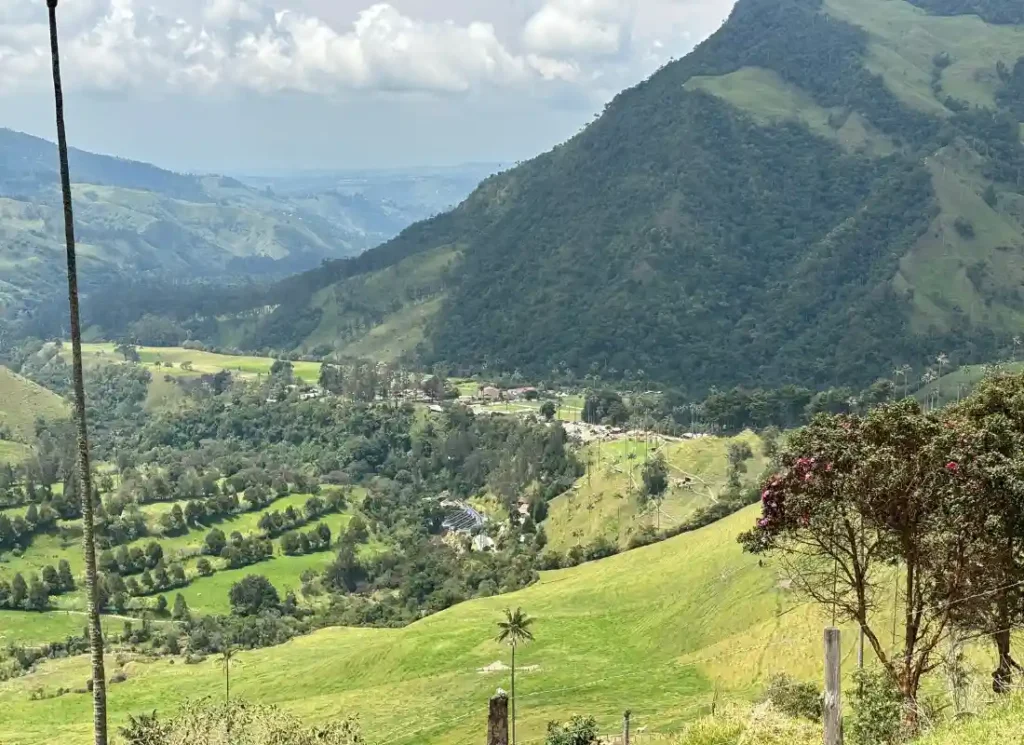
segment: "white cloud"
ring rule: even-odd
[[[710,20],[724,15],[733,0],[529,0],[533,11],[519,29],[506,13],[497,27],[474,13],[475,4],[452,0],[430,0],[430,21],[384,1],[356,11],[355,0],[216,0],[77,0],[59,5],[65,79],[68,88],[155,94],[168,91],[190,95],[229,89],[253,90],[268,94],[286,90],[325,94],[344,90],[455,93],[481,89],[571,84],[585,89],[599,79],[604,87],[632,81],[654,68],[653,56],[666,59],[675,41],[693,36],[694,41],[713,29]],[[49,55],[44,4],[23,0],[0,0],[0,94],[39,88],[48,75]],[[460,15],[460,21],[444,20],[446,6]],[[655,31],[664,48],[653,45]],[[406,7],[412,0],[392,0]],[[334,23],[323,20],[329,11]]]
[[[533,52],[555,58],[570,56],[593,57],[610,57],[620,54],[629,37],[631,23],[635,10],[635,3],[630,0],[549,0],[528,20],[523,33],[524,44]]]

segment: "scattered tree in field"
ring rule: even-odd
[[[291,383],[293,380],[293,365],[290,361],[282,360],[275,360],[271,366],[270,370],[270,374],[272,378],[285,383]]]
[[[209,555],[216,556],[220,556],[227,544],[227,538],[222,530],[214,528],[207,535],[204,541],[203,552]]]
[[[546,421],[552,421],[556,415],[557,411],[555,404],[551,401],[545,401],[540,407],[540,412]]]
[[[277,590],[267,578],[261,575],[249,575],[233,585],[230,591],[230,601],[234,615],[247,616],[257,615],[263,611],[277,609],[280,605],[280,600]]]
[[[177,621],[186,621],[190,620],[191,615],[185,598],[179,593],[177,592],[172,609],[172,618]]]
[[[534,619],[529,617],[518,607],[516,610],[506,609],[504,613],[504,619],[498,623],[499,633],[496,638],[499,643],[508,644],[511,649],[511,723],[512,745],[516,744],[515,671],[515,653],[518,646],[532,641],[534,637],[530,629]]]
[[[643,493],[648,499],[659,500],[667,489],[668,485],[668,468],[664,458],[660,453],[643,465],[642,471]]]
[[[746,461],[753,457],[753,453],[749,444],[741,441],[731,442],[727,445],[728,476],[729,485],[735,488],[739,488],[741,481],[741,475],[747,472]]]
[[[135,345],[126,342],[118,344],[115,348],[115,352],[123,357],[125,361],[138,363],[142,360]]]
[[[75,581],[71,571],[69,562],[65,559],[60,559],[58,567],[58,574],[61,590],[66,593],[73,592],[76,588]]]
[[[214,572],[213,568],[210,562],[207,558],[203,557],[196,562],[196,570],[199,575],[204,577],[212,575]]]

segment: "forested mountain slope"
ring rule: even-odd
[[[136,279],[147,276],[179,280],[235,278],[241,275],[283,275],[316,267],[322,260],[355,255],[397,234],[412,218],[399,208],[351,190],[298,190],[281,197],[269,187],[259,190],[227,177],[177,174],[146,164],[74,150],[70,153],[81,269],[86,287],[110,281],[111,275],[122,272]],[[0,128],[0,312],[22,310],[60,291],[63,256],[63,227],[55,148],[50,142]]]
[[[567,144],[487,181],[457,210],[409,228],[400,237],[354,260],[331,263],[280,286],[277,311],[246,331],[243,345],[309,349],[329,339],[342,350],[387,326],[393,314],[417,311],[418,333],[408,335],[407,353],[462,369],[507,369],[540,376],[557,367],[614,377],[629,371],[699,390],[714,384],[799,382],[803,384],[866,383],[902,362],[918,362],[944,351],[959,362],[998,353],[1024,321],[1024,186],[1020,122],[1024,119],[1024,19],[1016,0],[739,0],[729,21],[698,49],[612,101],[600,118]],[[366,312],[352,301],[373,273],[432,251],[457,256],[428,293],[380,298]]]

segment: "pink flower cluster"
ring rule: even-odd
[[[788,491],[798,489],[826,473],[831,473],[834,467],[831,463],[819,461],[816,457],[799,457],[789,470],[771,477],[761,494],[762,515],[757,522],[757,528],[767,531],[771,531],[782,528],[787,518],[785,498]],[[798,518],[801,525],[809,525],[810,515],[805,513]]]

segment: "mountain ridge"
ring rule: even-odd
[[[280,308],[245,340],[245,346],[309,349],[307,333],[322,326],[324,289],[333,286],[337,303],[346,304],[353,281],[426,252],[457,246],[461,257],[433,297],[438,309],[421,320],[421,339],[404,353],[461,372],[501,369],[541,377],[553,372],[610,377],[645,376],[698,392],[713,385],[866,384],[904,361],[923,366],[943,351],[964,362],[996,355],[1024,319],[1024,264],[1021,119],[1024,85],[1024,29],[951,12],[968,9],[1011,24],[1018,16],[1009,0],[781,0],[740,0],[726,24],[690,54],[615,97],[601,116],[570,141],[489,180],[453,211],[410,227],[397,238],[353,260],[335,261],[279,285]],[[367,314],[366,333],[387,320]]]

